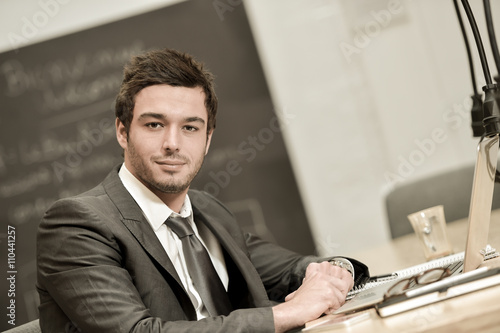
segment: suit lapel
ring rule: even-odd
[[[252,299],[251,303],[246,306],[269,306],[269,302],[266,290],[261,282],[261,278],[250,260],[247,253],[245,253],[235,239],[223,225],[231,225],[238,222],[231,218],[227,211],[221,211],[219,207],[210,204],[205,208],[201,209],[193,205],[194,220],[198,223],[204,223],[215,236],[221,245],[225,253],[226,265],[230,279],[229,291],[233,302],[235,298],[247,298],[249,292]],[[241,288],[241,283],[246,283],[249,291],[245,293]],[[199,195],[191,190],[190,197]],[[230,287],[232,283],[237,283],[235,290]],[[239,295],[231,295],[231,292]],[[198,200],[192,200],[193,203]]]
[[[103,183],[103,185],[109,197],[123,216],[122,221],[125,226],[133,235],[145,250],[166,272],[172,276],[182,289],[182,284],[176,271],[173,265],[150,225],[142,213],[141,209],[123,185],[118,175],[119,166],[114,171],[110,173]]]

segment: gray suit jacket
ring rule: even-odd
[[[58,200],[47,212],[40,223],[37,238],[37,262],[38,270],[37,287],[40,297],[40,324],[43,332],[97,332],[275,332],[270,299],[280,301],[300,285],[306,266],[312,262],[321,261],[316,257],[304,257],[242,232],[232,215],[221,203],[206,193],[190,190],[189,194],[193,207],[195,222],[206,224],[221,243],[229,276],[228,293],[234,309],[228,316],[212,317],[197,321],[194,308],[169,258],[140,209],[119,179],[117,166],[102,183],[93,189],[76,197]],[[357,274],[368,274],[366,267],[356,261]]]

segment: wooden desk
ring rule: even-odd
[[[381,319],[373,308],[364,311],[370,314],[370,318],[345,328],[322,328],[321,332],[340,332],[364,333],[368,332],[381,333],[392,332],[396,333],[405,332],[473,333],[486,332],[496,333],[500,331],[500,285],[433,304],[400,314]],[[361,251],[352,255],[352,257],[361,260],[369,266],[371,274],[375,275],[387,273],[425,262],[425,258],[418,240],[413,233],[396,239],[388,243],[369,250]],[[453,248],[454,252],[462,252],[465,248],[467,229],[467,218],[447,224],[447,230],[448,236]],[[489,244],[500,251],[500,209],[492,212],[489,236]],[[487,262],[487,266],[500,266],[500,257]],[[325,316],[323,319],[335,316]]]

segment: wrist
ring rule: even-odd
[[[334,257],[327,261],[331,264],[338,267],[346,269],[351,275],[354,280],[355,278],[355,271],[354,267],[351,262],[347,259],[342,257]]]
[[[289,331],[290,330],[304,325],[306,322],[301,322],[297,320],[300,316],[294,313],[294,308],[290,306],[287,302],[272,307],[274,321],[275,331],[276,333]]]

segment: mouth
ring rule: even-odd
[[[181,165],[186,164],[186,162],[181,160],[159,160],[155,162],[161,165]]]
[[[167,159],[169,160],[158,160],[154,162],[159,165],[161,167],[168,170],[177,170],[181,168],[185,165],[186,165],[186,162],[181,160],[173,160]]]

